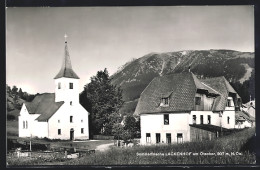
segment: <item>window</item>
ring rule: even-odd
[[[146,143],[151,143],[151,134],[150,133],[146,133]]]
[[[212,116],[208,115],[208,124],[211,124],[211,117]]]
[[[73,89],[73,83],[69,83],[69,89]]]
[[[23,121],[23,129],[25,129],[25,121]]]
[[[81,134],[84,134],[84,128],[81,128]]]
[[[156,133],[156,143],[160,143],[160,133]]]
[[[200,105],[201,101],[201,97],[195,97],[195,105]]]
[[[196,115],[193,115],[193,124],[196,124]]]
[[[61,135],[61,129],[58,129],[58,135]]]
[[[183,143],[183,134],[181,133],[177,133],[177,143]]]
[[[227,123],[228,125],[230,121],[230,117],[228,115],[227,119]]]
[[[164,114],[164,125],[169,125],[169,114]]]
[[[59,81],[58,85],[58,89],[61,89],[61,83]]]
[[[73,121],[73,116],[70,116],[70,123],[74,122]]]
[[[170,144],[171,142],[171,134],[170,133],[166,133],[166,143]]]
[[[229,98],[227,101],[227,107],[231,107],[231,100]]]
[[[164,105],[168,105],[169,103],[168,98],[163,98],[163,103]]]
[[[82,124],[83,120],[83,118],[81,121]]]
[[[212,138],[212,134],[211,133],[207,134],[209,135],[209,139],[211,142]]]
[[[58,120],[58,123],[60,123],[60,120]]]
[[[203,124],[203,115],[200,115],[200,124]]]
[[[26,129],[28,129],[28,122],[26,120]]]
[[[72,101],[70,101],[70,105],[72,105]]]

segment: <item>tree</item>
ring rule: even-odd
[[[127,130],[129,135],[131,139],[134,138],[136,131],[136,122],[135,118],[131,115],[127,115],[125,118],[124,123],[124,129]]]
[[[80,95],[80,102],[85,109],[90,113],[90,117],[89,121],[90,127],[90,135],[97,134],[111,134],[112,124],[115,118],[119,116],[119,110],[123,103],[122,96],[122,90],[118,87],[111,84],[111,80],[108,73],[107,69],[105,67],[104,71],[98,71],[96,75],[91,77],[91,82],[85,86],[83,91]]]
[[[20,98],[23,98],[23,92],[21,88],[19,88],[18,95]]]
[[[10,85],[9,87],[6,83],[7,91],[9,94],[11,91]]]
[[[13,95],[17,95],[18,88],[14,85],[12,89],[12,93]]]
[[[122,124],[118,123],[115,123],[112,128],[112,133],[117,140],[117,146],[119,146],[119,139],[123,138],[122,137],[123,132],[124,130],[124,126],[123,128]]]

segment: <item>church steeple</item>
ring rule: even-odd
[[[72,67],[69,53],[68,49],[67,40],[67,36],[65,33],[65,52],[63,61],[61,69],[57,75],[56,75],[54,79],[56,79],[64,77],[70,78],[79,79],[79,78],[75,72],[73,71]]]

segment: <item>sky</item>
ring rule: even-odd
[[[110,75],[116,72],[118,68],[134,58],[139,58],[151,52],[170,52],[186,50],[230,49],[245,52],[254,52],[254,6],[184,6],[110,7],[10,7],[6,9],[6,83],[11,87],[14,85],[31,94],[48,92],[53,93],[55,88],[53,79],[59,71],[61,67],[64,54],[64,36],[66,32],[67,36],[68,46],[73,69],[80,78],[80,93],[85,85],[90,82],[90,77],[96,75],[97,71],[107,68]]]

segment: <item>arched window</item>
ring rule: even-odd
[[[229,124],[230,118],[228,115],[227,120],[227,124]]]
[[[23,129],[25,129],[25,121],[23,121]]]
[[[28,122],[26,120],[26,129],[28,129]]]
[[[61,83],[59,81],[58,85],[58,89],[61,89]]]

